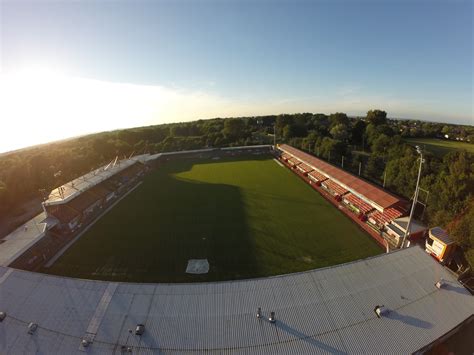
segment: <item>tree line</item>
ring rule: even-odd
[[[0,213],[5,216],[15,211],[26,201],[39,197],[43,198],[54,188],[108,162],[117,156],[121,158],[143,153],[153,153],[204,148],[260,144],[272,144],[275,131],[278,143],[287,143],[306,151],[380,185],[408,199],[413,197],[420,158],[414,148],[404,141],[404,137],[439,137],[448,131],[470,137],[474,132],[474,127],[427,122],[388,119],[385,110],[370,110],[365,117],[350,117],[344,113],[339,112],[328,115],[308,113],[273,115],[254,117],[220,118],[182,123],[166,124],[100,133],[35,147],[0,155]],[[427,206],[420,204],[416,211],[417,217],[430,226],[439,225],[449,230],[453,238],[464,248],[469,259],[474,266],[474,155],[458,149],[440,158],[428,152],[423,152],[425,160],[422,172],[420,201]]]

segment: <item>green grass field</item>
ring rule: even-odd
[[[443,156],[451,151],[456,150],[465,150],[474,155],[474,144],[467,143],[463,142],[452,141],[430,138],[410,138],[405,140],[412,145],[418,145],[423,148],[435,155],[439,157],[443,157]]]
[[[273,159],[250,157],[246,159],[195,161],[184,160],[169,162],[147,176],[142,184],[102,218],[45,272],[75,277],[140,282],[184,282],[225,280],[268,276],[329,266],[375,255],[383,252],[374,241],[345,216],[286,168],[279,166]],[[185,274],[188,259],[208,258],[210,265],[210,273],[202,275]]]

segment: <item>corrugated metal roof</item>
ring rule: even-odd
[[[82,353],[80,343],[92,323],[97,324],[95,340],[85,351],[90,354],[119,352],[122,345],[131,346],[134,352],[147,353],[205,352],[260,353],[296,353],[300,354],[331,353],[412,353],[438,338],[470,316],[474,311],[474,297],[456,281],[455,277],[417,246],[395,252],[332,267],[276,277],[224,282],[188,284],[138,284],[72,279],[4,268],[0,268],[3,281],[0,285],[0,307],[8,316],[0,325],[0,353]],[[391,312],[379,320],[373,311],[377,304],[384,304]],[[27,325],[30,321],[40,325],[35,335],[27,335]],[[141,337],[134,334],[135,325],[145,323],[145,333]],[[447,284],[446,288],[439,290],[433,285],[442,277]],[[275,311],[277,321],[273,324],[267,321],[270,311]],[[258,307],[262,307],[264,319],[257,319],[255,315]]]
[[[449,244],[453,243],[448,234],[445,230],[439,227],[434,227],[429,230],[430,237],[431,236],[445,243],[445,244]]]
[[[427,227],[424,225],[419,221],[412,219],[411,223],[410,224],[410,231],[409,231],[411,235],[418,233],[422,231],[426,231]],[[391,223],[398,227],[401,231],[405,232],[407,228],[409,220],[408,216],[404,217],[401,217],[394,220]]]
[[[1,239],[0,248],[0,266],[7,266],[23,253],[45,236],[45,232],[48,227],[54,221],[46,221],[46,214],[42,212],[16,229],[8,235]]]
[[[395,196],[372,184],[322,160],[286,144],[279,145],[279,149],[295,157],[309,165],[317,171],[327,176],[359,197],[365,199],[375,207],[382,210],[389,207],[397,204],[401,202],[401,200]]]

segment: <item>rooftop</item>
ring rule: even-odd
[[[309,354],[328,352],[337,353],[412,353],[435,340],[469,317],[474,311],[474,297],[458,283],[455,277],[420,248],[411,248],[333,267],[267,278],[211,283],[179,284],[134,284],[64,278],[0,267],[0,310],[7,313],[6,319],[0,323],[0,353],[11,353],[12,349],[20,353],[52,353],[83,354],[81,341],[85,335],[93,341],[87,349],[87,353],[112,353],[125,344],[143,352],[188,352],[288,353]],[[373,310],[376,305],[384,305],[390,312],[379,320]],[[141,337],[127,332],[141,323],[145,325],[145,332]],[[32,336],[26,332],[29,322],[38,323],[38,328]],[[443,289],[436,289],[435,284],[441,277],[446,281]],[[275,311],[276,323],[267,321],[270,311]],[[263,318],[256,319],[257,307],[262,307]]]
[[[450,244],[453,243],[448,234],[445,230],[439,227],[434,227],[430,229],[429,233],[431,237],[433,237],[446,244]]]
[[[45,235],[45,232],[48,225],[52,225],[57,222],[52,219],[46,219],[46,214],[43,212],[19,227],[11,233],[0,240],[0,266],[7,266],[15,260],[20,255],[28,249]]]
[[[110,163],[73,180],[51,191],[47,200],[43,202],[44,206],[62,204],[68,202],[90,188],[109,178],[139,161],[143,161],[142,156],[126,159]]]
[[[414,234],[427,230],[427,227],[421,223],[421,222],[414,219],[413,218],[410,224],[410,229],[409,234]],[[405,232],[408,226],[409,218],[408,216],[404,217],[401,217],[394,220],[391,223],[395,225],[401,230]]]
[[[367,202],[375,204],[375,207],[382,210],[400,203],[401,199],[374,185],[360,178],[324,161],[302,151],[286,144],[279,145],[279,149],[303,161],[310,166],[321,173],[328,176],[337,183],[344,187],[359,197],[368,200]]]

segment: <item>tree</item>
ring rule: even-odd
[[[440,170],[437,174],[434,184],[430,186],[432,191],[436,191],[436,193],[430,195],[430,203],[427,210],[431,213],[436,211],[445,210],[453,216],[462,212],[466,205],[467,199],[474,194],[474,155],[468,153],[464,151],[454,151],[445,155]]]
[[[302,141],[302,149],[307,151],[312,152],[316,142],[317,142],[318,138],[320,138],[316,131],[311,131]]]
[[[368,160],[365,171],[366,171],[367,175],[377,180],[381,180],[384,172],[385,166],[383,159],[379,156],[372,154]]]
[[[330,133],[334,139],[344,142],[348,140],[349,136],[349,131],[347,125],[341,123],[336,125],[331,128]]]
[[[448,136],[451,131],[451,129],[448,125],[444,125],[442,128],[441,133],[444,135],[448,134]]]
[[[394,132],[392,128],[387,124],[382,124],[377,126],[376,126],[375,130],[378,135],[383,134],[387,136],[392,137],[394,134]]]
[[[319,148],[320,148],[320,155],[325,158],[328,159],[330,158],[332,160],[336,159],[340,159],[341,156],[345,154],[346,146],[343,142],[327,137],[324,137]]]
[[[363,136],[365,133],[366,126],[365,122],[361,120],[357,120],[357,121],[352,128],[351,133],[351,140],[353,144],[361,145],[363,142]]]
[[[386,151],[390,146],[391,140],[389,137],[384,134],[382,134],[373,140],[371,148],[373,154],[375,154],[384,155]]]
[[[452,239],[459,245],[465,249],[474,248],[474,201],[472,201],[466,211],[463,213],[452,223],[447,228]]]
[[[372,146],[373,142],[381,135],[385,135],[386,136],[391,137],[395,134],[392,128],[386,124],[376,125],[372,123],[369,123],[366,128],[365,133],[368,145]]]
[[[291,138],[295,136],[295,126],[291,124],[286,124],[288,125],[284,126],[282,133],[284,140],[287,141]]]
[[[105,137],[97,137],[92,143],[93,150],[100,156],[105,159],[111,158],[115,153],[116,155],[116,148],[114,142],[114,141],[106,139]]]
[[[343,124],[349,127],[350,121],[346,114],[345,113],[335,112],[337,113],[330,114],[329,118],[330,126],[331,128],[339,124]]]
[[[376,126],[379,125],[388,123],[387,122],[387,114],[386,112],[381,110],[376,109],[374,110],[368,110],[366,118],[369,124],[372,124]]]
[[[225,120],[224,125],[224,129],[223,131],[226,136],[232,139],[237,139],[242,138],[245,134],[244,130],[245,128],[245,123],[242,119],[236,118],[230,118]]]
[[[455,218],[453,222],[446,224],[448,232],[454,241],[464,249],[466,257],[472,267],[474,267],[474,197],[471,197],[467,207],[460,215]]]
[[[276,118],[275,124],[276,132],[278,136],[282,136],[283,134],[284,127],[292,123],[291,115],[281,114],[283,115],[278,115]]]

